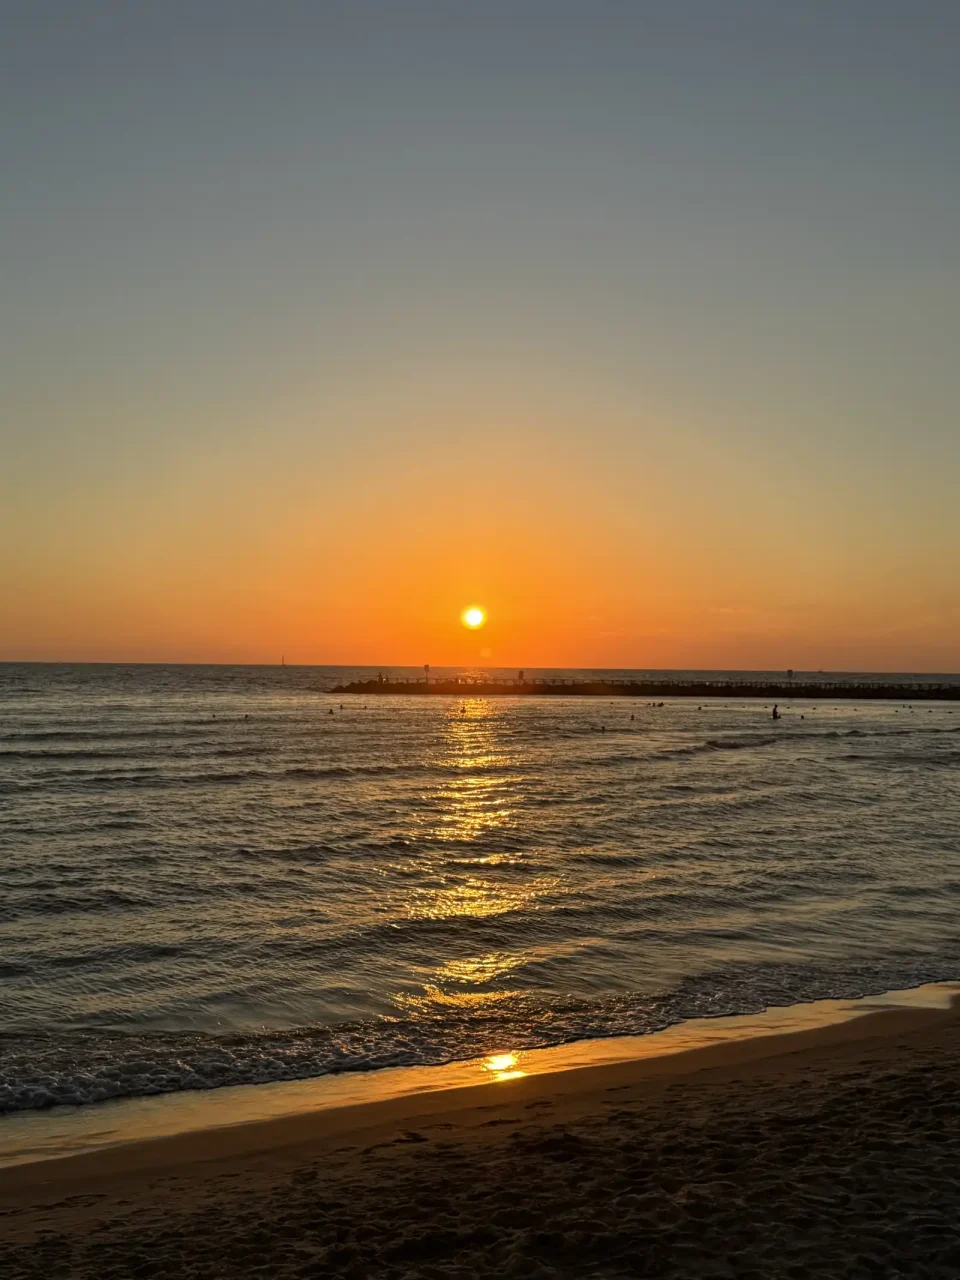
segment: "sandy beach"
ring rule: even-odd
[[[960,1023],[955,1000],[952,1010],[882,1010],[841,1025],[729,1043],[630,1063],[503,1080],[486,1088],[460,1089],[119,1146],[101,1152],[0,1170],[0,1270],[5,1277],[261,1276],[306,1277],[635,1276],[957,1276],[960,1272]]]

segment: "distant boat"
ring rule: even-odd
[[[285,660],[285,656],[282,655],[281,662],[281,666],[284,667],[286,666]]]

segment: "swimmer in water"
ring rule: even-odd
[[[774,704],[772,712],[772,719],[776,721],[780,719],[781,717],[777,704]]]

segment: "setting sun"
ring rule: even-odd
[[[476,606],[471,606],[464,610],[460,617],[465,626],[471,629],[477,629],[484,625],[486,621],[486,615],[483,609]]]

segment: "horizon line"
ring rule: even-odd
[[[685,672],[715,672],[810,675],[903,675],[960,677],[960,671],[938,670],[930,668],[876,669],[867,667],[795,668],[705,666],[697,667],[591,666],[563,666],[510,664],[506,665],[459,663],[430,664],[431,670],[530,671],[629,671],[662,673]],[[404,669],[421,672],[426,664],[408,663],[300,662],[289,663],[254,661],[149,660],[34,659],[0,658],[0,666],[147,667],[164,667],[257,668],[283,670],[306,669],[344,669],[371,670]]]

